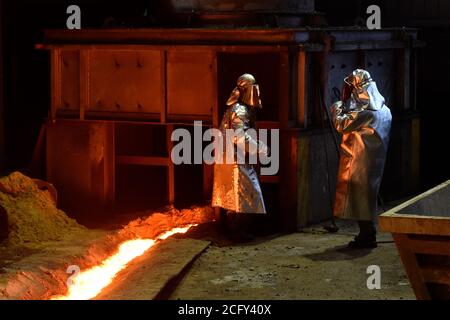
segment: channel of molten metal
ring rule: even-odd
[[[117,253],[104,260],[101,264],[81,272],[72,278],[66,295],[54,296],[50,299],[55,300],[88,300],[96,297],[106,287],[111,284],[116,275],[122,270],[134,259],[144,254],[149,249],[154,246],[157,242],[164,240],[175,234],[179,234],[186,233],[192,227],[197,225],[195,223],[187,226],[174,228],[161,234],[154,239],[135,239],[126,241],[120,244]]]

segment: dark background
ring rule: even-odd
[[[42,41],[42,30],[46,28],[65,28],[67,16],[66,9],[68,5],[77,4],[82,8],[82,28],[101,27],[107,18],[114,17],[113,24],[120,26],[141,26],[149,21],[142,18],[145,8],[153,9],[161,5],[162,1],[140,0],[116,1],[96,0],[0,0],[1,10],[0,19],[1,24],[0,105],[0,169],[2,174],[18,169],[26,170],[29,166],[40,127],[47,114],[50,103],[49,98],[49,60],[47,51],[34,49],[35,44]],[[382,27],[394,26],[399,27],[404,26],[420,28],[420,39],[426,42],[426,47],[419,49],[417,103],[421,119],[421,190],[427,189],[450,178],[450,169],[448,151],[449,127],[447,94],[448,90],[448,75],[450,71],[450,59],[446,47],[450,40],[450,1],[442,0],[391,0],[369,1],[347,0],[343,1],[329,0],[316,0],[316,11],[323,12],[329,25],[342,26],[363,25],[367,16],[365,12],[368,5],[377,4],[381,7]]]

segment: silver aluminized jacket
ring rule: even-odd
[[[224,209],[240,213],[266,213],[264,202],[257,174],[252,165],[247,163],[242,164],[236,163],[227,163],[216,163],[214,166],[214,178],[212,202],[212,206],[224,208]],[[247,144],[252,143],[257,145],[259,141],[254,141],[251,136],[245,133],[249,128],[254,128],[254,121],[252,121],[251,110],[243,103],[237,102],[230,106],[224,114],[220,127],[220,129],[225,137],[227,129],[232,129],[236,131],[242,131]]]
[[[353,86],[351,96],[346,103],[339,101],[332,105],[332,117],[336,130],[342,134],[342,141],[340,147],[340,158],[334,207],[334,215],[341,218],[360,220],[372,220],[376,215],[378,193],[383,173],[389,139],[392,118],[390,110],[385,104],[385,100],[378,90],[375,82],[370,78],[370,74],[366,71],[357,68],[348,78]]]

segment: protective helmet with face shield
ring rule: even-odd
[[[379,92],[376,83],[372,79],[368,71],[361,69],[357,69],[344,79],[344,85],[342,97],[342,100],[345,104],[345,109],[350,111],[353,110],[378,110],[382,108],[385,102],[384,97]]]
[[[349,245],[352,248],[373,248],[377,246],[376,239],[376,230],[373,222],[377,215],[377,197],[384,169],[388,146],[392,117],[390,110],[385,104],[385,100],[378,90],[376,83],[367,71],[361,69],[357,69],[344,79],[344,87],[341,101],[335,102],[331,108],[332,120],[337,131],[342,134],[340,149],[340,155],[335,198],[333,210],[336,217],[357,220],[361,231]]]
[[[231,163],[224,163],[216,162],[214,168],[214,177],[212,206],[224,209],[231,213],[246,214],[244,213],[261,214],[266,213],[263,197],[256,170],[247,159],[251,156],[255,156],[264,154],[267,156],[268,148],[252,134],[256,128],[256,108],[261,108],[259,88],[254,77],[250,74],[243,74],[237,79],[237,84],[226,103],[228,107],[224,114],[219,128],[223,134],[222,142],[224,146],[223,158],[227,159],[230,154]],[[230,133],[230,139],[227,138]]]
[[[255,78],[250,74],[244,74],[239,77],[237,81],[237,85],[232,92],[226,104],[230,106],[238,102],[240,102],[250,107],[262,108],[262,103],[261,103],[259,87],[256,83]]]

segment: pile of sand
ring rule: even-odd
[[[0,230],[3,230],[3,238],[0,239],[2,245],[17,245],[25,243],[38,243],[48,241],[57,241],[65,239],[74,233],[86,229],[74,220],[66,216],[65,213],[57,208],[54,190],[45,187],[40,183],[18,172],[14,172],[8,176],[0,178]]]
[[[152,239],[164,232],[172,229],[176,227],[181,227],[190,224],[202,224],[207,222],[211,222],[214,218],[214,209],[208,206],[198,207],[200,206],[195,206],[188,209],[179,210],[172,207],[168,210],[163,212],[155,212],[145,218],[139,218],[131,222],[118,232],[119,237],[133,238],[137,237],[142,238]]]

